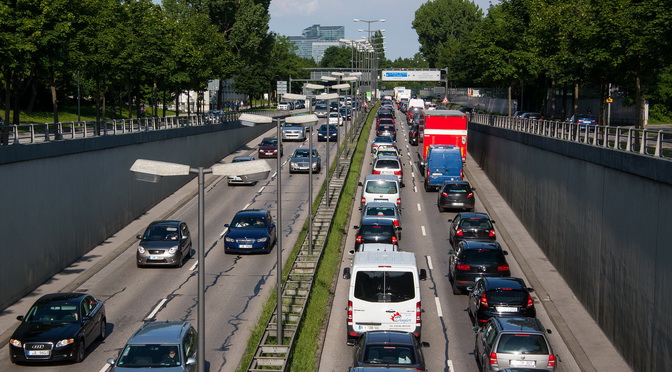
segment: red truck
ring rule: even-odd
[[[459,147],[463,162],[466,162],[467,132],[467,127],[468,117],[463,113],[456,110],[427,110],[422,112],[419,120],[418,131],[418,156],[423,170],[426,162],[429,145],[447,145]]]

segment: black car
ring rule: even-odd
[[[474,193],[475,189],[470,186],[469,182],[465,181],[450,181],[443,184],[439,190],[437,200],[437,205],[440,212],[444,212],[450,209],[458,209],[472,211],[474,210],[475,200]]]
[[[268,210],[250,209],[237,212],[230,224],[224,224],[228,229],[224,237],[225,253],[253,253],[260,252],[269,253],[276,241],[276,226]]]
[[[425,371],[426,367],[422,350],[423,347],[429,347],[429,343],[425,342],[419,342],[417,338],[411,333],[396,331],[370,331],[364,333],[355,346],[353,367],[402,368],[417,371]]]
[[[340,106],[339,102],[335,101],[331,101],[329,105],[330,112],[338,112],[340,107]]]
[[[80,362],[84,360],[86,348],[98,340],[104,339],[106,335],[106,317],[104,303],[89,294],[81,293],[55,293],[45,295],[38,299],[29,310],[26,315],[16,317],[21,323],[11,336],[9,343],[10,358],[13,363],[30,362],[49,362],[68,361]]]
[[[318,142],[323,142],[328,141],[330,142],[338,140],[338,129],[336,125],[332,124],[322,124],[319,128],[317,132],[317,136]]]
[[[358,230],[356,237],[356,241],[355,250],[363,243],[381,243],[398,244],[398,240],[399,240],[397,232],[401,231],[401,227],[395,226],[392,220],[383,218],[370,218],[372,219],[367,219],[359,226],[354,226],[354,229]]]
[[[417,146],[418,144],[418,139],[419,125],[415,122],[410,126],[409,131],[409,144],[413,146]]]
[[[494,316],[505,317],[536,317],[536,312],[533,299],[530,293],[533,289],[526,286],[524,280],[520,278],[506,277],[484,277],[477,281],[469,293],[468,310],[470,316],[479,327],[484,324],[490,318]]]
[[[192,252],[192,239],[187,225],[185,221],[165,220],[151,222],[143,234],[136,237],[140,240],[136,253],[136,263],[137,267],[142,267],[150,265],[182,267],[185,258],[191,258]]]
[[[506,277],[510,276],[510,268],[506,260],[505,256],[508,252],[502,250],[501,246],[496,242],[462,241],[454,249],[449,251],[449,265],[448,274],[454,294],[462,294],[468,287],[473,287],[479,278],[488,277]]]
[[[457,214],[455,218],[448,220],[452,222],[449,229],[449,240],[453,246],[463,240],[494,241],[496,240],[496,233],[493,225],[495,221],[490,219],[488,215],[484,213],[464,212]]]

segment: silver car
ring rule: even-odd
[[[289,172],[291,173],[300,172],[304,172],[308,173],[310,171],[309,167],[311,163],[311,160],[309,156],[310,149],[306,148],[297,148],[292,155],[290,159],[290,163]],[[321,157],[316,149],[312,149],[312,171],[318,174],[321,170]]]
[[[242,185],[254,185],[258,182],[256,181],[248,182],[244,181],[241,177],[237,176],[228,176],[228,185],[233,185],[237,184]],[[232,163],[244,162],[249,161],[255,160],[253,156],[237,156],[232,159]]]
[[[197,367],[198,339],[196,329],[188,322],[174,321],[158,322],[144,323],[130,338],[120,352],[117,358],[108,358],[107,363],[113,366],[111,371],[120,372],[124,371],[141,372],[147,371],[184,372],[195,372]]]
[[[182,267],[185,258],[191,257],[192,240],[186,222],[180,221],[165,220],[163,221],[155,221],[150,224],[142,235],[136,236],[140,241],[136,251],[136,265],[140,267],[152,265]]]
[[[298,123],[283,123],[281,130],[281,136],[283,141],[289,141],[287,140],[296,141],[304,141],[306,138],[306,128],[304,128],[302,124]]]

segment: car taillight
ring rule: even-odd
[[[485,292],[480,297],[480,304],[485,307],[489,307]]]
[[[494,237],[496,236],[495,231],[494,229],[491,229],[488,234],[489,237]]]
[[[554,368],[556,365],[555,357],[554,354],[550,354],[548,360],[547,367],[545,368]]]
[[[394,175],[402,175],[402,171],[400,170],[398,171],[394,171]]]
[[[497,270],[500,271],[509,271],[510,269],[509,265],[507,263],[506,265],[502,265],[498,266]]]
[[[361,199],[361,204],[364,205],[366,204],[366,200],[363,196]]]
[[[456,235],[459,236],[463,236],[463,230],[461,229],[457,229],[456,231]]]
[[[353,303],[352,301],[348,301],[347,314],[347,319],[348,323],[352,323],[353,319]]]
[[[528,298],[526,306],[527,309],[534,307],[534,302],[531,296],[531,295],[528,294]]]
[[[396,236],[392,236],[391,240],[392,242],[392,244],[397,244],[398,240]]]
[[[470,192],[467,196],[467,198],[472,198],[474,196],[473,191],[471,194]]]
[[[490,366],[498,366],[497,355],[495,352],[491,352],[490,356],[489,361]]]
[[[401,199],[399,198],[397,198],[396,204],[399,205],[401,205]]]
[[[461,179],[465,178],[463,176],[463,171],[461,168],[460,173],[460,179]]]
[[[440,194],[444,197],[449,197],[448,193],[444,192],[443,192]]]
[[[422,314],[421,306],[421,302],[417,302],[416,305],[416,324],[420,324],[421,322],[421,312]]]
[[[471,269],[472,268],[468,265],[464,264],[458,264],[456,268],[458,269],[456,270],[467,271]]]
[[[373,170],[372,173],[372,174],[376,175],[374,174],[379,174],[382,172],[379,170]]]
[[[356,238],[356,242],[358,243],[362,243],[362,236],[360,235],[359,234]]]
[[[393,224],[395,227],[399,227],[399,222],[396,218],[394,221],[393,219]]]

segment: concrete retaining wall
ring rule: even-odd
[[[669,267],[672,257],[668,234],[672,217],[672,162],[639,155],[573,143],[471,123],[468,147],[470,152],[584,305],[635,371],[672,371],[672,295],[672,271]]]
[[[135,181],[129,169],[135,159],[142,158],[208,167],[269,129],[272,125],[243,127],[236,123],[192,127],[29,145],[0,147],[0,235],[3,239],[0,248],[0,311],[72,263],[194,177],[166,177],[156,184]]]

